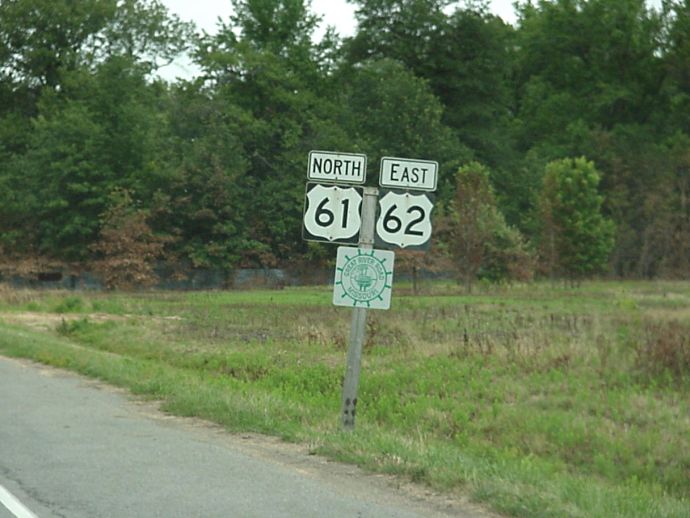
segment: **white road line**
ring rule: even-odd
[[[39,518],[25,506],[13,495],[0,484],[0,502],[17,518]]]

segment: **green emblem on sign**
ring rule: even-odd
[[[336,268],[334,303],[339,305],[362,306],[373,308],[387,309],[390,304],[390,291],[392,286],[393,256],[390,252],[377,250],[369,250],[347,247],[341,247]]]

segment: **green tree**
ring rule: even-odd
[[[164,183],[165,169],[161,159],[164,154],[162,142],[165,129],[162,107],[166,86],[150,79],[158,62],[168,60],[185,46],[189,26],[168,15],[160,2],[139,0],[90,0],[86,2],[24,0],[0,3],[0,54],[7,59],[0,70],[0,96],[9,103],[0,105],[0,134],[12,136],[0,144],[0,185],[12,187],[0,191],[0,233],[7,248],[15,254],[39,254],[65,260],[84,260],[90,256],[88,246],[98,235],[100,214],[105,211],[109,193],[118,188],[129,189],[139,202],[150,199],[151,193]]]
[[[75,71],[65,76],[65,86],[59,90],[45,89],[38,104],[40,115],[32,120],[32,131],[27,150],[22,154],[14,154],[5,165],[5,181],[13,186],[10,192],[0,193],[0,225],[13,241],[12,248],[19,251],[31,249],[38,253],[70,261],[87,259],[90,255],[88,245],[96,239],[99,229],[99,215],[106,210],[109,193],[118,188],[130,190],[139,202],[149,204],[153,192],[165,183],[166,168],[162,160],[165,125],[159,116],[161,100],[165,95],[164,86],[147,84],[144,71],[126,58],[110,58],[93,72]]]
[[[604,128],[611,128],[617,124],[646,122],[659,107],[659,91],[664,74],[662,61],[660,57],[662,21],[658,13],[648,8],[643,0],[540,0],[537,4],[527,3],[521,5],[517,43],[520,49],[517,61],[518,80],[523,87],[522,118],[528,121],[539,121],[538,125],[525,128],[530,130],[529,139],[563,135],[562,130],[567,124],[581,118],[588,124],[595,123]]]
[[[251,240],[250,234],[253,198],[243,189],[249,164],[241,139],[254,124],[251,115],[219,98],[214,99],[191,83],[175,87],[169,107],[172,145],[170,161],[172,165],[167,185],[157,195],[153,205],[152,224],[158,229],[176,238],[170,247],[180,259],[190,261],[193,266],[229,270],[238,264],[247,254],[262,250],[262,244]]]
[[[690,136],[690,68],[688,64],[690,60],[690,0],[667,0],[663,4],[665,34],[662,40],[664,44],[663,61],[665,70],[663,89],[664,94],[668,99],[670,109],[657,114],[659,125],[669,126],[680,131]]]
[[[493,166],[509,163],[512,158],[509,129],[513,106],[510,87],[512,29],[497,17],[490,14],[486,5],[476,3],[447,15],[445,11],[452,2],[441,0],[356,0],[358,27],[357,35],[345,42],[345,51],[351,64],[386,59],[402,62],[416,77],[425,79],[444,107],[443,122],[455,130],[463,143],[474,151],[476,158]]]
[[[512,221],[519,221],[520,215],[530,204],[529,182],[523,179],[523,169],[516,167],[518,157],[515,152],[513,123],[515,107],[511,78],[513,68],[514,30],[490,12],[486,3],[472,2],[450,11],[453,2],[441,0],[356,0],[358,27],[357,34],[344,42],[344,53],[351,64],[362,64],[375,60],[393,60],[401,63],[418,78],[425,80],[443,108],[441,122],[451,129],[464,149],[471,151],[471,157],[490,166],[492,171],[492,183],[497,190],[498,199]],[[447,172],[447,193],[452,191],[454,174],[460,162],[454,162]],[[469,159],[468,153],[460,153],[464,162]]]
[[[541,214],[543,223],[541,237],[541,256],[549,273],[563,275],[575,282],[589,275],[604,271],[613,245],[614,223],[601,214],[603,198],[598,192],[600,177],[593,163],[583,158],[558,160],[551,162],[546,166],[543,187],[540,197]]]
[[[348,0],[356,6],[355,16],[358,23],[357,32],[347,43],[346,51],[351,62],[358,62],[388,58],[400,61],[420,76],[422,70],[428,70],[433,60],[434,43],[443,33],[446,22],[446,16],[443,9],[453,2],[447,0]]]
[[[644,277],[686,278],[690,273],[690,137],[680,134],[663,145],[663,161],[659,163],[655,177],[656,183],[655,188],[646,193],[642,208],[645,224],[641,232],[642,239],[638,243],[638,274]]]
[[[330,42],[314,43],[312,37],[317,20],[309,11],[309,3],[302,0],[234,0],[235,14],[228,22],[221,25],[217,34],[204,39],[194,56],[205,74],[200,89],[223,114],[222,118],[234,125],[245,167],[244,173],[237,178],[238,194],[235,204],[247,210],[243,219],[248,232],[241,258],[245,263],[264,266],[276,263],[280,259],[305,251],[306,247],[301,238],[301,217],[303,202],[306,158],[310,149],[351,149],[349,136],[335,123],[343,109],[336,103],[326,71],[331,67],[326,50]]]
[[[403,65],[390,59],[364,63],[350,73],[344,89],[345,94],[344,105],[347,109],[347,127],[355,138],[360,148],[366,151],[370,163],[377,167],[381,156],[399,156],[437,160],[441,165],[439,181],[439,195],[447,200],[453,188],[452,171],[471,156],[471,152],[459,143],[452,131],[442,123],[443,107],[431,91],[427,81],[417,77]]]
[[[4,63],[0,70],[0,85],[11,89],[15,102],[24,106],[26,116],[36,115],[36,103],[43,88],[57,88],[63,84],[64,75],[82,69],[92,70],[101,63],[115,56],[123,57],[146,66],[148,73],[169,62],[189,45],[192,32],[191,24],[181,22],[177,16],[169,14],[159,0],[82,0],[78,2],[67,0],[8,0],[0,3],[0,62]]]
[[[473,150],[477,159],[493,168],[511,168],[515,160],[511,133],[515,106],[510,82],[513,63],[512,45],[514,38],[513,29],[499,18],[491,14],[486,7],[479,5],[455,10],[447,19],[443,31],[434,41],[431,55],[432,65],[422,76],[428,80],[434,93],[438,96],[445,108],[444,122],[456,131],[461,141]],[[496,185],[494,173],[492,180],[497,188],[504,185]]]

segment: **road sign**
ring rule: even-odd
[[[383,195],[379,199],[379,214],[376,225],[376,231],[377,245],[394,245],[403,248],[424,249],[428,248],[432,231],[431,218],[431,213],[433,209],[433,203],[428,193],[412,194],[408,192],[382,191]]]
[[[364,184],[366,177],[366,155],[362,154],[346,153],[322,151],[312,151],[309,153],[308,168],[308,179],[322,182],[360,184]]]
[[[379,179],[379,185],[383,187],[432,191],[436,190],[438,175],[438,162],[434,161],[388,157],[381,158],[381,165]]]
[[[394,252],[390,251],[347,247],[339,247],[337,254],[333,300],[334,305],[372,309],[389,309],[391,299],[394,259]]]
[[[340,243],[358,243],[361,222],[362,187],[347,187],[329,186],[308,182],[306,190],[303,224],[303,238],[307,240]]]

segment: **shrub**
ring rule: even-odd
[[[91,248],[102,257],[94,263],[96,272],[100,274],[107,288],[133,289],[150,286],[157,282],[158,278],[154,271],[154,261],[162,255],[166,239],[154,234],[147,222],[148,212],[134,208],[134,203],[128,191],[120,190],[111,194],[111,205],[102,218],[102,224],[99,241]]]

